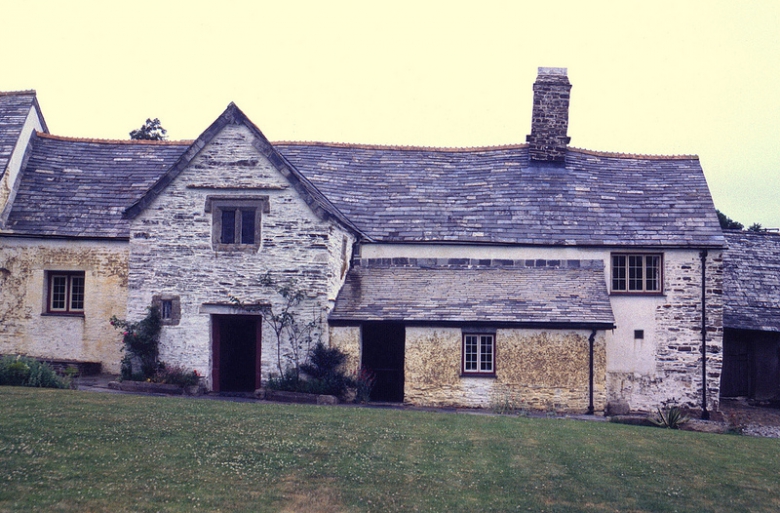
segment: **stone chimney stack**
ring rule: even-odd
[[[533,86],[534,95],[531,134],[527,136],[531,160],[553,163],[565,161],[566,148],[571,138],[567,136],[569,104],[571,85],[568,79],[566,68],[557,68],[539,67],[538,76]]]

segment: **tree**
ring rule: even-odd
[[[132,140],[163,140],[167,139],[167,131],[161,125],[161,121],[157,118],[152,119],[147,119],[143,126],[138,129],[134,130],[129,133]]]
[[[739,230],[745,229],[743,224],[733,220],[720,211],[716,210],[717,215],[722,229]]]
[[[763,232],[767,230],[765,229],[764,229],[760,223],[755,223],[750,226],[749,226],[747,230],[753,232]]]

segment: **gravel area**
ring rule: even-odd
[[[751,406],[745,400],[737,399],[726,399],[721,401],[721,411],[726,422],[734,428],[741,429],[742,434],[752,436],[780,438],[780,409],[768,407]]]

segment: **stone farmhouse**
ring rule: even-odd
[[[332,143],[271,142],[233,103],[194,141],[175,142],[87,140],[50,135],[34,92],[1,93],[0,111],[0,353],[97,362],[108,372],[119,372],[121,337],[108,323],[110,316],[139,320],[152,303],[162,310],[161,360],[199,370],[211,391],[252,391],[276,371],[279,357],[272,329],[261,319],[284,300],[264,276],[281,283],[291,279],[306,292],[298,315],[321,326],[324,341],[347,352],[349,369],[369,368],[378,376],[373,400],[437,406],[485,407],[509,394],[528,408],[577,412],[650,411],[667,399],[704,412],[719,408],[723,338],[723,255],[726,245],[699,160],[694,156],[648,156],[570,148],[567,132],[570,85],[565,68],[541,68],[533,88],[533,118],[526,144],[477,148],[424,148]],[[238,308],[231,296],[257,308]]]

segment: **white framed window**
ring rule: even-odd
[[[661,254],[619,253],[611,254],[612,292],[619,293],[662,293],[662,267],[663,259]]]
[[[463,338],[462,363],[462,373],[465,375],[478,375],[491,376],[495,375],[495,334],[475,333],[464,333]]]
[[[47,271],[47,303],[46,312],[54,314],[83,314],[85,306],[85,273],[82,271]]]

